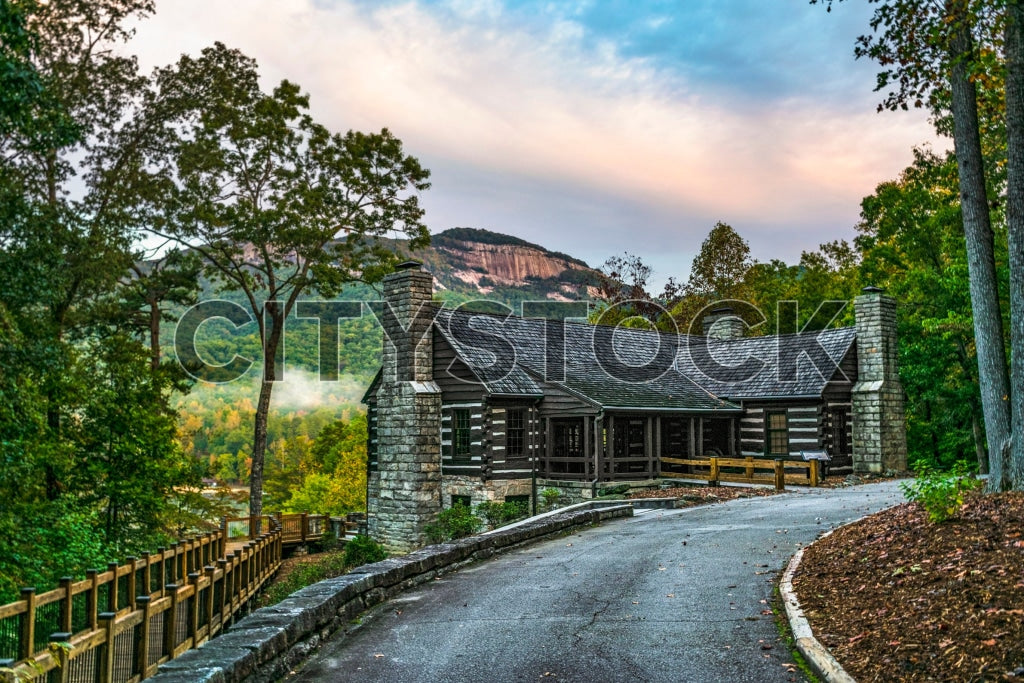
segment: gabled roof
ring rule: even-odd
[[[604,328],[573,322],[564,323],[565,374],[545,375],[546,321],[440,309],[434,325],[492,395],[543,396],[542,381],[558,384],[602,407],[699,411],[740,409],[733,400],[790,397],[820,397],[828,382],[840,375],[839,366],[856,339],[855,327],[808,333],[723,340],[629,328]],[[661,362],[651,363],[661,353]]]

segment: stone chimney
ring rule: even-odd
[[[858,377],[852,391],[853,468],[855,472],[905,471],[907,467],[907,451],[903,389],[898,375],[896,321],[896,301],[884,295],[878,287],[866,287],[855,300],[855,311],[857,339]]]
[[[736,315],[733,308],[727,306],[712,310],[709,314],[702,319],[703,334],[708,337],[725,340],[736,339],[743,337],[745,329],[745,323],[740,317]]]
[[[383,280],[385,307],[380,316],[384,331],[382,376],[377,395],[377,471],[368,473],[368,534],[392,552],[405,552],[426,544],[424,527],[435,520],[441,508],[441,392],[433,377],[432,318],[433,277],[418,262],[408,261]]]

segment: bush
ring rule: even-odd
[[[557,488],[546,488],[540,492],[540,494],[544,502],[545,509],[553,509],[557,504],[562,493]]]
[[[520,502],[497,502],[487,501],[478,505],[476,509],[476,514],[485,520],[489,528],[495,528],[527,516],[527,504]]]
[[[369,536],[363,535],[357,535],[345,544],[345,565],[353,567],[376,562],[386,559],[387,555],[382,546]]]
[[[933,523],[941,523],[955,516],[963,504],[968,493],[981,487],[983,482],[975,478],[966,462],[958,461],[949,473],[939,472],[926,465],[921,465],[918,469],[916,478],[911,482],[902,483],[900,487],[907,499],[912,502],[917,502],[922,505]]]
[[[457,504],[452,507],[443,511],[439,514],[437,522],[426,525],[424,530],[429,540],[433,543],[439,543],[454,539],[465,537],[476,533],[482,524],[482,520],[474,514],[467,505]]]

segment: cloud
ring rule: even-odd
[[[850,27],[817,8],[750,1],[699,3],[677,11],[675,3],[650,3],[649,11],[606,12],[607,3],[503,3],[454,0],[440,3],[283,0],[161,0],[156,17],[142,25],[135,46],[145,63],[156,66],[219,39],[256,57],[268,81],[289,77],[311,92],[315,115],[334,129],[392,129],[436,174],[426,205],[437,209],[427,219],[435,231],[459,223],[512,232],[563,251],[583,239],[595,240],[604,253],[658,251],[670,223],[697,247],[711,224],[695,225],[713,215],[738,227],[777,233],[767,243],[787,243],[791,257],[825,239],[808,243],[808,228],[787,233],[787,226],[819,225],[827,231],[848,230],[856,218],[859,199],[910,162],[910,147],[929,138],[929,130],[920,115],[875,115],[871,77],[849,57],[852,41],[814,61],[824,42]],[[453,188],[452,178],[472,176],[481,194],[467,202],[465,185]],[[508,203],[517,199],[523,214],[538,222],[521,227]],[[829,27],[822,36],[815,37],[811,25]],[[488,182],[510,183],[507,188],[486,188]],[[639,222],[659,217],[647,230]]]

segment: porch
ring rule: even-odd
[[[657,412],[623,412],[605,412],[595,416],[543,417],[544,448],[537,472],[548,479],[618,481],[641,480],[688,473],[690,467],[671,461],[707,457],[733,456],[738,454],[739,415],[713,416]]]

